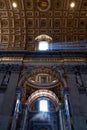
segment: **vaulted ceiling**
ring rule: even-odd
[[[74,0],[75,4],[75,7],[73,8],[70,7],[70,2],[71,4],[72,0],[0,0],[0,49],[11,50],[34,50],[35,46],[35,37],[36,37],[41,34],[46,34],[52,37],[53,38],[53,42],[59,42],[74,41],[87,40],[87,0]],[[15,9],[12,5],[14,1],[17,5],[17,6]]]

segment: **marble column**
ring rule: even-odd
[[[20,109],[20,100],[22,92],[21,88],[20,90],[19,88],[17,91],[17,98],[14,112],[13,119],[12,123],[11,130],[16,130],[16,125],[19,113]]]
[[[28,106],[26,104],[25,109],[24,120],[22,130],[26,130],[27,121],[28,115]]]
[[[68,100],[68,92],[65,90],[63,90],[64,97],[65,107],[67,119],[68,125],[68,129],[71,130],[72,130],[71,125],[70,113]]]
[[[9,81],[7,85],[7,87],[3,94],[3,97],[0,109],[0,130],[7,130],[8,128],[9,126],[10,128],[11,116],[13,109],[15,98],[16,88],[18,81],[19,74],[20,68],[20,66],[17,67],[15,64],[15,66],[11,65],[13,66],[10,66],[9,71],[11,71],[11,73]],[[4,70],[2,70],[2,74],[3,72],[5,74],[7,70],[7,66],[6,64]],[[4,76],[3,74],[1,75],[0,76],[2,76],[2,77],[0,77],[2,80],[3,76]]]
[[[59,122],[60,130],[64,130],[64,127],[63,118],[62,114],[63,116],[62,109],[62,105],[60,104],[58,108],[59,116]]]

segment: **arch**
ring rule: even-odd
[[[57,76],[57,77],[60,81],[62,84],[63,88],[67,89],[67,83],[64,77],[64,70],[60,68],[56,68],[58,67],[56,66],[49,68],[44,68],[44,67],[43,65],[41,69],[41,65],[40,67],[31,69],[31,71],[28,69],[26,70],[24,74],[21,78],[18,84],[18,87],[22,87],[23,83],[28,80],[27,79],[28,76],[33,74],[34,76],[36,72],[37,73],[46,72],[54,75]],[[58,83],[60,82],[58,82],[56,82],[52,84],[56,86],[57,83]],[[34,84],[34,83],[33,82],[33,84]],[[32,85],[31,84],[31,86],[32,86]],[[40,88],[40,87],[39,86],[39,88]]]
[[[30,69],[32,70],[27,69],[24,73],[23,75],[19,81],[18,86],[21,87],[24,81],[27,81],[27,77],[33,75],[37,74],[36,73],[38,74],[41,73],[39,74],[43,73],[50,74],[54,76],[59,79],[59,75],[55,73],[56,72],[50,69],[52,68],[45,68],[45,66],[41,66],[43,67],[39,66],[41,67]],[[53,84],[54,84],[54,83],[53,82]]]
[[[44,34],[40,34],[42,35],[38,35],[35,39],[37,41],[48,41],[48,42],[52,41],[52,37],[49,37],[51,36]]]
[[[59,105],[59,100],[57,96],[56,97],[55,93],[52,92],[52,91],[44,89],[40,89],[42,90],[38,90],[31,94],[31,95],[28,99],[26,103],[29,107],[31,106],[33,102],[39,98],[44,96],[45,97],[49,98],[53,103],[55,106],[57,111],[58,103]]]
[[[64,77],[64,69],[62,68],[57,68],[57,66],[55,66],[53,67],[54,73],[55,71],[58,75],[59,74],[63,87],[63,88],[67,89],[68,88],[67,83]]]
[[[40,51],[43,50],[41,51],[51,50],[52,48],[50,43],[52,43],[52,37],[49,37],[51,36],[44,34],[40,34],[42,35],[38,35],[35,39],[36,43],[39,43],[37,44],[36,45],[35,49]]]

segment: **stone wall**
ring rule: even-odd
[[[4,68],[3,72],[1,68],[0,77],[0,83],[1,87],[0,92],[1,99],[0,100],[0,130],[7,130],[9,126],[9,121],[10,123],[11,116],[13,109],[15,99],[16,91],[17,84],[19,75],[19,71],[14,71],[14,69],[11,69],[12,67],[11,65],[10,67],[11,74],[9,78],[9,83],[8,81],[7,86],[6,84],[4,90],[3,88],[4,86],[2,84],[3,78],[6,73],[7,69],[6,70],[7,66],[8,65],[4,66]]]
[[[82,91],[83,92],[79,91],[76,80],[76,76],[74,72],[69,72],[67,75],[67,79],[69,90],[69,95],[70,105],[72,117],[73,127],[74,125],[74,130],[86,130],[87,128],[87,102],[86,98],[87,100],[87,71],[81,71],[80,73],[83,84],[83,85],[86,89],[86,90]],[[83,68],[84,70],[84,67]]]

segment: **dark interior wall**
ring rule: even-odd
[[[85,70],[80,71],[81,81],[82,79],[83,85],[86,88],[85,91],[79,91],[77,84],[76,77],[76,73],[74,73],[74,71],[69,70],[69,72],[65,70],[66,71],[67,79],[67,83],[69,90],[69,96],[70,106],[72,117],[72,121],[74,128],[74,130],[86,130],[87,128],[87,94],[87,71]],[[14,70],[12,68],[10,78],[7,87],[6,91],[0,92],[0,126],[0,130],[7,130],[8,128],[10,116],[12,112],[15,98],[15,94],[18,80],[19,74],[19,69],[18,71],[16,70],[12,71]],[[46,130],[59,130],[59,125],[58,127],[59,120],[57,116],[58,113],[52,113],[44,114],[36,113],[30,112],[32,113],[29,113],[27,129],[30,127],[30,130],[37,130],[35,129],[39,130],[43,128],[46,128]],[[6,71],[2,71],[4,72],[0,72],[0,84],[1,84]],[[68,64],[67,67],[68,69]],[[45,121],[43,120],[46,119]],[[45,127],[46,126],[48,127]]]
[[[10,117],[12,113],[15,99],[16,89],[19,75],[19,71],[14,71],[12,68],[11,73],[11,74],[9,78],[9,81],[6,86],[1,85],[3,80],[4,76],[5,75],[7,70],[4,70],[4,71],[0,73],[1,92],[0,93],[1,98],[0,103],[1,107],[0,108],[0,130],[7,130],[9,125]]]
[[[73,125],[75,130],[86,130],[87,128],[87,99],[86,101],[87,97],[87,71],[85,70],[86,71],[81,71],[80,74],[83,86],[82,84],[81,89],[79,89],[76,78],[76,74],[74,72],[70,72],[67,74],[67,78],[69,90],[69,94],[70,106],[72,115]],[[85,90],[84,88],[85,86]]]

